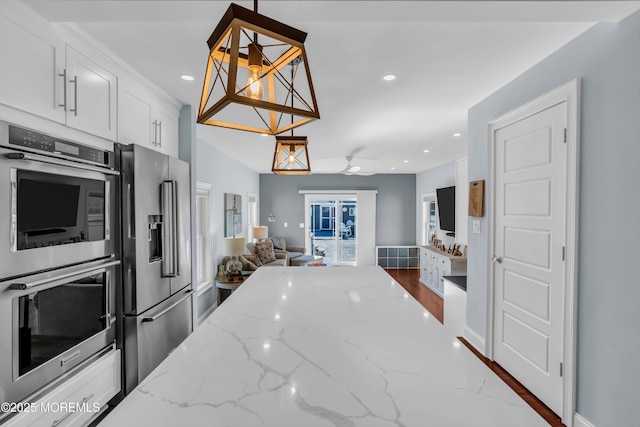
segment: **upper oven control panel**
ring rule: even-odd
[[[50,153],[63,157],[74,159],[78,159],[95,164],[112,168],[114,167],[113,160],[113,153],[111,152],[87,146],[73,142],[53,137],[33,131],[10,125],[8,126],[9,134],[8,143],[17,146],[21,146],[27,149]]]

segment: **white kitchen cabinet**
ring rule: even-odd
[[[31,16],[18,6],[5,4],[0,15],[0,102],[11,107],[111,140],[116,140],[116,76],[99,64],[81,53],[65,42],[59,31],[49,22]]]
[[[116,92],[117,80],[116,76],[100,65],[83,55],[72,47],[67,44],[66,49],[66,96],[63,100],[66,112],[66,124],[77,129],[112,140],[116,140]]]
[[[29,403],[29,411],[22,411],[8,420],[4,425],[8,427],[29,426],[84,426],[97,417],[106,407],[106,403],[121,391],[121,357],[120,350],[112,350],[56,388],[38,400]]]
[[[174,157],[178,157],[178,111],[140,83],[127,79],[120,79],[118,93],[118,142],[125,144],[138,144],[164,153]]]
[[[63,96],[63,74],[65,67],[65,42],[56,35],[50,26],[44,21],[38,25],[30,25],[25,16],[5,4],[0,20],[0,103],[61,123],[65,123],[65,111],[61,105]]]
[[[466,275],[467,257],[455,256],[431,247],[423,246],[421,249],[421,265],[425,266],[421,269],[420,282],[428,287],[441,297],[444,297],[444,286],[442,278],[446,276],[457,275]]]

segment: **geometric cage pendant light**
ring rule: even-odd
[[[306,136],[277,136],[272,166],[272,173],[279,175],[309,175],[311,171],[308,152],[308,142]]]
[[[304,44],[306,33],[257,13],[257,0],[254,0],[254,12],[232,3],[218,24],[208,40],[209,52],[197,122],[204,124],[254,132],[271,135],[276,135],[320,118]],[[294,60],[300,61],[295,90],[292,80],[283,69]]]

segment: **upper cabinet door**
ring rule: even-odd
[[[66,49],[66,80],[67,118],[67,125],[114,141],[117,137],[116,122],[116,88],[117,80],[115,76],[104,68],[80,53],[67,44]]]
[[[64,99],[63,92],[65,60],[65,44],[44,26],[35,26],[29,27],[20,25],[4,16],[0,16],[0,103],[61,123],[65,123]]]
[[[157,135],[158,150],[172,157],[178,157],[178,118],[179,114],[177,110],[172,107],[167,105],[163,102],[160,102],[156,111],[157,123],[158,128]]]
[[[118,142],[125,144],[136,144],[141,145],[147,148],[155,148],[153,145],[156,130],[154,126],[152,115],[153,105],[152,98],[149,92],[144,89],[141,85],[130,82],[124,79],[120,79],[118,83]]]

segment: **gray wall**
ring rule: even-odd
[[[420,173],[416,175],[416,221],[415,238],[417,244],[422,244],[422,194],[435,193],[438,188],[454,186],[456,178],[456,162],[453,161]]]
[[[269,225],[269,236],[284,236],[292,245],[304,246],[304,230],[299,228],[299,223],[304,223],[304,195],[298,194],[298,190],[377,190],[376,245],[415,245],[415,224],[416,186],[415,175],[399,174],[385,174],[368,176],[324,175],[296,176],[280,176],[263,173],[260,177],[260,225]],[[270,224],[267,219],[271,212],[278,220]],[[284,228],[283,223],[288,222],[288,228]]]
[[[582,78],[581,143],[579,209],[579,244],[577,374],[577,411],[597,427],[638,425],[638,403],[640,399],[640,281],[637,268],[640,237],[638,218],[640,209],[640,25],[640,11],[620,23],[605,23],[597,25],[474,107],[469,112],[469,180],[488,179],[488,155],[487,122],[576,78]],[[488,254],[487,214],[481,220],[481,234],[469,234],[468,279],[468,305],[467,322],[479,335],[485,336]]]
[[[198,139],[197,144],[196,175],[197,181],[205,182],[212,185],[212,192],[213,244],[212,262],[216,265],[221,262],[223,256],[222,249],[224,234],[224,193],[233,193],[242,195],[243,230],[237,237],[247,237],[246,225],[247,221],[247,192],[259,194],[259,174],[243,165],[202,140]],[[202,295],[199,299],[198,306],[198,316],[207,311],[215,302],[215,293]],[[214,276],[217,268],[213,268]]]

